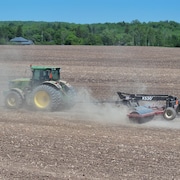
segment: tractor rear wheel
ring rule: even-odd
[[[168,120],[172,120],[175,119],[177,113],[176,112],[174,108],[170,107],[169,107],[166,109],[165,110],[163,114],[164,119]]]
[[[35,110],[50,111],[56,110],[58,108],[60,99],[61,98],[60,95],[59,91],[53,87],[46,85],[40,85],[34,89],[32,93],[31,98],[30,100],[32,105]]]
[[[18,92],[14,91],[11,91],[6,95],[5,100],[5,106],[8,108],[13,109],[17,109],[21,108],[22,104],[23,104],[23,100],[21,96]]]

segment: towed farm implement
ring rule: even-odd
[[[129,113],[130,112],[128,115],[129,119],[137,123],[144,123],[149,121],[153,119],[155,115],[162,115],[165,120],[172,120],[176,118],[176,116],[180,111],[180,100],[177,99],[177,97],[168,95],[159,95],[139,94],[130,94],[121,92],[117,92],[118,95],[121,100],[116,102],[118,104],[122,104],[126,105],[129,109]],[[154,106],[148,105],[147,101],[155,102],[160,101],[165,102],[162,106],[152,105]],[[146,105],[140,105],[140,101],[146,101],[146,102],[147,104]]]

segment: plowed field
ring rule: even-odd
[[[104,100],[113,101],[117,99],[116,91],[131,93],[162,94],[174,95],[180,98],[180,80],[179,76],[180,62],[180,50],[176,48],[144,47],[121,47],[93,46],[39,46],[0,46],[0,81],[1,85],[0,120],[0,179],[48,179],[52,180],[71,179],[87,179],[91,180],[96,179],[110,179],[108,180],[119,179],[137,180],[144,179],[168,179],[180,179],[180,118],[178,117],[174,120],[169,122],[157,116],[151,121],[147,123],[139,125],[129,122],[126,109],[117,107],[113,103],[107,104],[95,104],[89,103],[92,99],[98,101]],[[9,110],[5,108],[3,102],[4,98],[3,91],[8,89],[8,80],[20,77],[28,77],[32,74],[29,69],[29,64],[38,65],[56,65],[61,67],[61,78],[74,86],[78,91],[78,98],[82,103],[78,103],[70,110],[66,110],[54,112],[34,112],[25,108],[17,110]]]

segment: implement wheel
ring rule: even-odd
[[[164,119],[168,120],[172,120],[175,119],[177,113],[176,112],[174,108],[170,107],[169,107],[166,109],[165,110],[163,114]]]
[[[31,103],[34,109],[38,110],[47,111],[51,111],[56,110],[59,104],[60,99],[60,95],[58,90],[50,86],[46,85],[40,85],[33,90],[31,98]]]
[[[5,100],[5,104],[7,108],[12,109],[17,109],[21,108],[22,104],[23,104],[23,100],[21,96],[18,92],[14,91],[11,91],[6,95]]]

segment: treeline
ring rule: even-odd
[[[172,21],[166,21],[154,22],[142,23],[137,20],[135,20],[130,23],[125,22],[111,23],[83,24],[79,24],[60,22],[51,22],[17,21],[0,21],[0,44],[9,44],[10,39],[17,37],[23,37],[27,39],[32,40],[34,44],[45,45],[115,45],[138,46],[153,46],[176,47],[180,47],[180,23]]]

